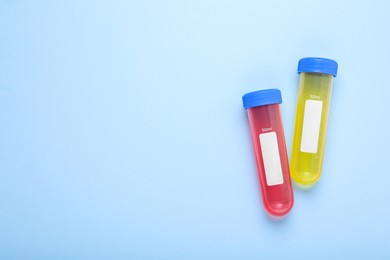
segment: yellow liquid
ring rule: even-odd
[[[297,105],[295,127],[292,151],[292,156],[290,164],[290,172],[293,179],[297,183],[305,186],[314,184],[320,178],[321,174],[324,153],[325,145],[327,122],[328,118],[332,84],[333,76],[328,74],[312,73],[301,73],[300,77],[298,99]],[[305,105],[307,100],[314,100],[322,102],[322,107],[318,140],[317,152],[301,152],[301,146],[303,125],[305,110]]]

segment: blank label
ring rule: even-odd
[[[306,100],[305,105],[303,123],[302,133],[301,144],[300,148],[301,152],[313,153],[317,153],[320,128],[322,109],[322,101],[312,100]]]
[[[283,184],[284,180],[283,179],[282,171],[277,139],[275,132],[270,132],[266,133],[259,134],[261,150],[263,159],[267,185],[270,186]]]

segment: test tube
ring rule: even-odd
[[[305,186],[310,186],[319,180],[321,174],[325,147],[326,133],[330,102],[333,77],[336,77],[337,73],[338,65],[336,61],[330,59],[318,58],[302,58],[298,64],[298,73],[300,74],[298,98],[296,112],[296,118],[290,169],[292,177],[296,183]]]
[[[248,93],[243,96],[243,105],[247,112],[249,120],[251,135],[256,161],[257,169],[264,207],[270,215],[278,217],[286,215],[292,209],[294,201],[290,175],[284,134],[279,105],[282,101],[281,92],[277,89],[268,89]]]

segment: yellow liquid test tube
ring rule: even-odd
[[[325,147],[327,123],[328,119],[333,77],[337,75],[338,64],[333,60],[321,58],[304,58],[299,61],[298,68],[298,73],[300,74],[299,87],[294,136],[290,166],[290,172],[294,181],[298,184],[305,187],[310,186],[317,182],[321,175]]]

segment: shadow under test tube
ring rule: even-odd
[[[279,105],[282,101],[280,90],[274,89],[267,89],[248,93],[243,96],[243,101],[244,107],[247,111],[250,127],[256,162],[264,207],[269,214],[273,216],[284,216],[292,209],[294,200],[289,170],[288,158],[287,154],[284,134]]]

